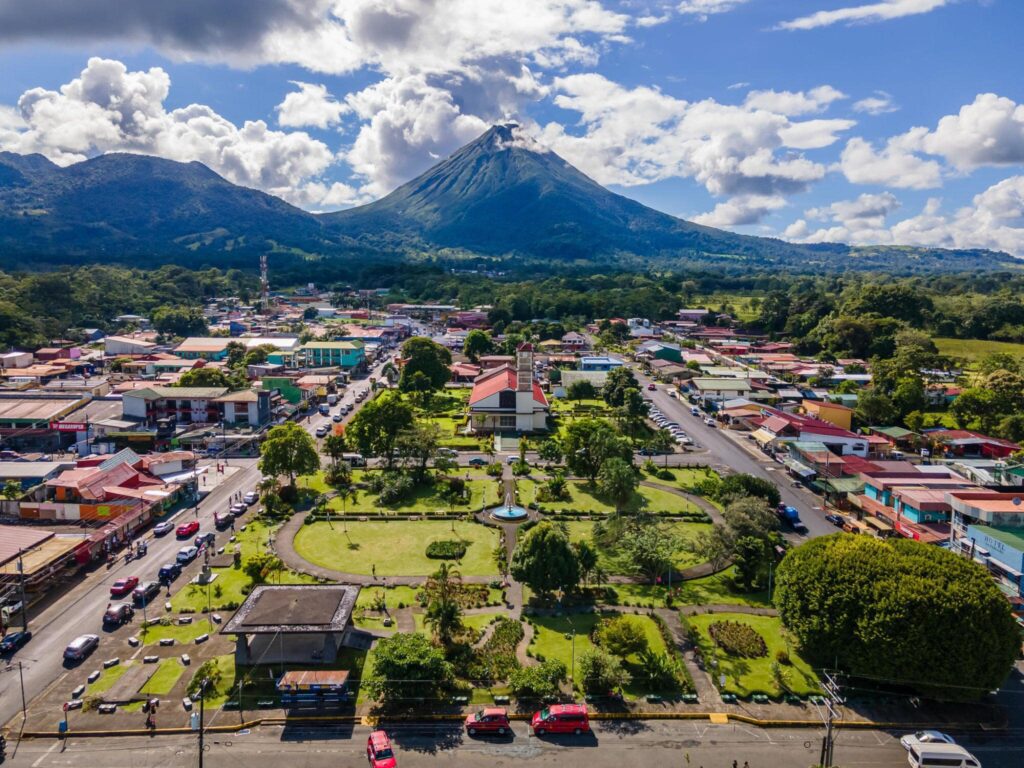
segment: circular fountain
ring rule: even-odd
[[[528,517],[528,512],[525,508],[514,503],[513,493],[507,491],[503,504],[489,510],[489,516],[493,519],[499,522],[515,522],[523,520]]]

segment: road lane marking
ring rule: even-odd
[[[32,764],[32,768],[36,768],[59,746],[61,742],[55,741],[48,750],[40,755]]]

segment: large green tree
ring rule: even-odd
[[[310,434],[293,421],[272,427],[260,449],[259,469],[265,476],[276,477],[283,475],[288,477],[290,487],[294,488],[296,476],[315,473],[320,467],[320,457],[314,440]]]
[[[417,373],[422,373],[430,383],[433,390],[442,389],[451,378],[450,364],[452,360],[450,351],[441,345],[425,337],[412,337],[403,344],[401,354],[404,361],[398,387],[403,391],[409,391],[413,389],[414,378]]]
[[[550,522],[545,521],[528,531],[518,543],[513,554],[510,571],[513,578],[525,584],[535,591],[546,595],[558,591],[569,592],[579,584],[580,574],[575,552],[564,529]]]
[[[479,329],[475,329],[468,332],[463,344],[463,352],[470,361],[477,362],[480,356],[489,353],[493,348],[493,343],[490,335],[484,331]]]
[[[780,503],[781,499],[778,487],[771,481],[752,475],[744,473],[735,473],[724,477],[718,487],[718,498],[724,502],[737,498],[748,497],[757,497],[763,499],[768,506],[775,507]]]
[[[602,397],[608,405],[616,408],[624,406],[627,389],[639,390],[639,384],[634,374],[628,367],[623,365],[612,369],[608,374],[602,392]]]
[[[156,308],[152,313],[151,320],[154,328],[162,334],[173,336],[201,335],[207,331],[207,325],[201,309],[195,306],[174,306],[167,305]]]
[[[979,697],[1001,686],[1020,651],[1020,634],[1007,601],[985,570],[969,560],[937,547],[905,539],[881,540],[866,536],[839,535],[819,538],[789,552],[777,570],[775,602],[784,625],[798,638],[805,653],[824,664],[836,665],[845,672],[892,685],[912,686],[926,694],[952,698]]]
[[[364,682],[373,696],[387,703],[402,703],[411,704],[413,699],[435,699],[450,686],[454,678],[453,668],[446,660],[442,649],[432,644],[426,636],[420,633],[398,633],[378,642],[374,649],[372,673],[369,680]]]
[[[637,473],[632,464],[621,458],[613,456],[605,460],[600,467],[597,476],[597,485],[599,493],[605,498],[613,502],[617,513],[630,503],[639,484]]]
[[[574,421],[567,427],[562,441],[562,446],[568,468],[575,475],[585,477],[592,481],[596,478],[601,467],[608,459],[617,457],[629,462],[632,458],[632,451],[629,443],[618,434],[610,423],[603,419],[586,418]]]
[[[411,428],[414,422],[413,408],[396,392],[388,390],[364,405],[357,413],[350,423],[346,432],[347,436],[359,449],[364,455],[382,457],[389,468],[393,466],[396,441],[400,433]]]

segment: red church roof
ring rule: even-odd
[[[517,379],[516,372],[511,366],[504,366],[484,374],[475,382],[469,400],[469,405],[471,406],[497,393],[507,390],[515,391],[517,387]],[[534,381],[532,385],[533,391],[533,400],[547,407],[548,402],[539,385]]]

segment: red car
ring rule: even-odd
[[[187,538],[197,533],[200,528],[200,523],[197,521],[193,521],[179,525],[176,530],[176,536],[179,538]]]
[[[553,705],[535,713],[531,721],[531,727],[536,736],[542,736],[548,733],[572,733],[577,735],[590,731],[588,713],[586,705],[578,704],[569,704],[565,705]]]
[[[656,385],[653,383],[649,383],[647,387],[648,391],[656,391]]]
[[[468,715],[465,722],[467,733],[471,736],[481,733],[496,733],[500,735],[506,734],[511,728],[507,713],[504,708],[486,708],[478,712]]]
[[[367,756],[371,768],[394,768],[397,764],[389,737],[384,730],[376,730],[369,735],[367,743]]]
[[[118,598],[125,596],[137,587],[139,582],[139,578],[135,576],[120,578],[113,583],[110,588],[110,596]]]

